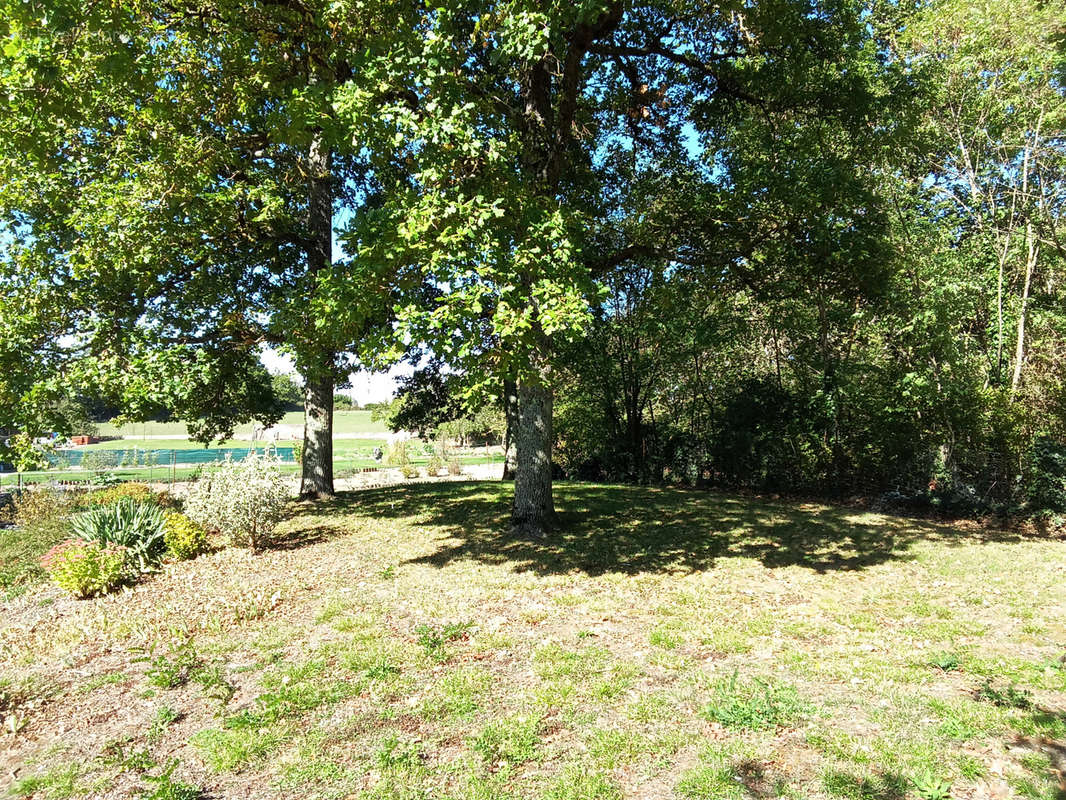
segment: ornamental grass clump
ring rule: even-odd
[[[275,456],[252,453],[242,460],[236,462],[229,457],[213,471],[201,478],[192,485],[185,500],[185,514],[208,530],[216,531],[234,544],[247,546],[254,551],[262,546],[284,515],[291,493],[286,481],[281,474],[279,461]]]
[[[124,548],[126,555],[126,567],[134,574],[154,571],[166,551],[164,535],[165,512],[153,503],[139,502],[131,498],[124,498],[113,504],[76,515],[71,519],[71,526],[77,536],[87,542],[95,543],[102,547],[113,545]]]
[[[41,566],[61,589],[79,598],[86,598],[107,593],[121,583],[126,573],[126,552],[124,548],[114,545],[103,545],[78,539],[70,539],[56,545],[41,558]]]

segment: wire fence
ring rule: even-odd
[[[55,469],[65,469],[84,466],[91,469],[105,469],[157,465],[189,465],[208,464],[227,459],[240,460],[252,453],[271,453],[284,463],[295,462],[295,447],[282,447],[260,448],[250,447],[246,448],[183,448],[142,450],[137,448],[127,450],[115,449],[59,451],[48,455],[50,466]]]

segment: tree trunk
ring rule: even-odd
[[[543,537],[555,524],[555,513],[552,495],[552,469],[551,460],[552,436],[552,392],[544,383],[522,380],[518,387],[518,423],[515,436],[516,458],[515,488],[512,509],[512,530],[517,535],[535,538]]]
[[[512,380],[504,380],[503,402],[505,417],[504,454],[505,458],[502,480],[514,480],[517,468],[517,459],[515,442],[519,419],[517,383]]]
[[[333,407],[334,381],[332,375],[326,372],[324,376],[305,378],[305,420],[302,457],[302,476],[300,496],[306,498],[328,499],[334,495],[333,456]]]
[[[1026,268],[1017,329],[1014,368],[1011,384],[1011,395],[1016,394],[1021,384],[1022,374],[1025,357],[1025,336],[1029,306],[1029,299],[1032,279],[1039,252],[1039,245],[1035,238],[1032,223],[1028,223],[1026,231],[1027,254],[1026,261]]]
[[[325,499],[334,496],[332,433],[333,429],[334,382],[332,352],[320,352],[304,370],[304,405],[305,419],[302,461],[301,497]],[[310,179],[308,202],[308,226],[310,234],[310,243],[307,249],[307,272],[312,281],[316,272],[329,268],[332,264],[332,224],[333,202],[332,153],[321,134],[315,134],[307,156]]]

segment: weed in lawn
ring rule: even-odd
[[[257,727],[240,725],[230,729],[204,729],[194,734],[189,741],[199,752],[205,763],[215,772],[235,772],[268,755],[289,737],[289,731],[279,726]]]
[[[477,668],[458,669],[448,674],[436,685],[422,704],[422,715],[428,720],[439,720],[454,717],[464,718],[473,714],[480,706],[481,701],[491,685],[491,675],[483,669]]]
[[[901,800],[905,797],[908,783],[905,779],[894,773],[877,774],[868,772],[857,774],[837,769],[830,769],[822,773],[822,786],[827,794],[847,800]]]
[[[157,775],[144,775],[143,779],[150,784],[150,788],[143,788],[138,795],[139,800],[199,800],[204,794],[199,787],[174,779],[173,774],[180,763],[177,759],[172,759],[164,769]]]
[[[991,679],[986,679],[982,685],[975,691],[974,695],[976,699],[987,702],[1000,707],[1026,710],[1032,708],[1032,693],[1025,689],[1019,689],[1012,683],[1004,689],[997,689],[992,686]]]
[[[565,769],[543,796],[544,800],[621,800],[622,793],[618,786],[603,774],[575,766],[570,766]]]
[[[948,672],[960,670],[961,666],[960,658],[957,654],[949,652],[943,652],[933,656],[929,661],[929,665],[944,672]]]
[[[182,714],[167,706],[163,706],[158,709],[145,735],[147,741],[151,744],[156,744],[161,740],[170,726],[181,718]]]
[[[421,748],[417,742],[403,741],[395,733],[390,733],[381,742],[374,755],[374,759],[378,767],[383,770],[406,771],[422,766],[423,754]]]
[[[89,788],[82,780],[82,769],[76,764],[68,764],[55,767],[42,774],[25,777],[17,781],[11,786],[9,793],[16,797],[27,798],[37,796],[45,797],[49,800],[61,800],[86,794]]]
[[[577,650],[567,650],[558,644],[552,643],[538,648],[533,655],[533,663],[536,674],[543,679],[569,678],[583,682],[601,674],[608,663],[610,652],[601,647],[590,645]]]
[[[540,719],[536,717],[516,716],[495,721],[485,726],[480,733],[471,743],[471,747],[490,767],[501,762],[512,765],[518,765],[532,760],[536,757]]]
[[[146,674],[149,684],[158,688],[171,689],[179,687],[187,683],[202,663],[191,638],[186,638],[175,646],[171,646],[167,653],[153,657],[151,650],[144,656],[135,658],[134,662],[149,662]]]
[[[649,637],[649,641],[651,645],[668,650],[673,650],[680,646],[684,640],[674,627],[661,625],[653,629]]]
[[[912,779],[913,788],[917,796],[922,800],[951,800],[951,783],[930,772],[926,772]]]
[[[457,640],[466,638],[469,630],[473,627],[473,622],[463,622],[459,623],[448,623],[438,627],[422,624],[415,628],[418,643],[427,657],[438,663],[446,663],[451,657],[451,653],[447,645]]]
[[[596,728],[587,736],[588,751],[599,767],[611,771],[622,765],[633,762],[649,745],[638,732],[614,728]]]
[[[934,698],[928,701],[928,708],[941,721],[937,728],[937,733],[944,738],[961,742],[969,741],[992,732],[1003,723],[1004,716],[1002,712],[981,705],[968,698],[963,697],[949,701]]]
[[[741,800],[744,796],[743,786],[735,777],[733,772],[728,766],[719,765],[701,765],[685,772],[676,786],[676,794],[685,800]]]
[[[619,662],[610,666],[599,681],[593,685],[593,696],[601,700],[610,700],[620,697],[632,688],[637,678],[641,675],[643,670],[636,664]]]
[[[957,756],[956,761],[957,768],[960,775],[969,780],[975,780],[983,777],[986,773],[986,769],[984,765],[981,761],[970,755],[965,753]]]
[[[225,707],[236,693],[237,687],[226,679],[223,666],[217,661],[202,666],[195,670],[192,676],[192,681],[200,686],[204,696],[216,702],[220,710]]]
[[[711,688],[711,699],[704,710],[704,715],[710,720],[730,728],[752,730],[772,729],[784,725],[804,711],[804,706],[795,689],[789,686],[776,685],[768,681],[757,678],[741,681],[735,671],[729,679],[716,681]]]

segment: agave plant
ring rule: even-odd
[[[166,550],[164,532],[166,513],[154,504],[126,498],[112,505],[85,512],[72,518],[72,527],[78,538],[104,546],[117,545],[126,548],[128,568],[134,572],[150,572],[156,567]]]

